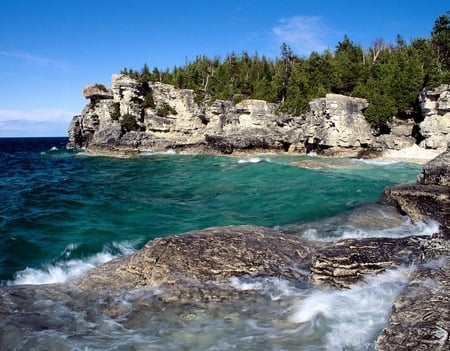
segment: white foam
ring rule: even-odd
[[[326,350],[344,350],[348,349],[363,350],[370,350],[376,336],[386,323],[392,306],[395,299],[407,282],[411,267],[387,271],[382,274],[369,278],[363,283],[357,284],[350,289],[322,291],[313,290],[309,296],[298,303],[293,314],[289,318],[291,323],[306,324],[315,333],[324,333],[326,341]]]
[[[143,150],[138,153],[142,156],[147,156],[164,155],[175,155],[176,153],[173,149],[169,149],[166,151],[161,151]]]
[[[349,225],[339,227],[334,231],[332,235],[325,235],[321,234],[320,229],[314,228],[308,228],[303,234],[304,237],[319,241],[331,241],[339,239],[362,238],[378,238],[383,237],[398,238],[415,235],[420,236],[431,236],[439,231],[439,223],[433,220],[416,222],[412,222],[407,218],[402,225],[395,227],[383,229],[373,229],[359,228]]]
[[[247,163],[258,163],[264,160],[258,157],[250,157],[252,158],[240,159],[239,158],[238,163],[242,163],[240,164]]]
[[[399,163],[402,161],[394,160],[385,160],[367,159],[358,159],[358,161],[360,161],[364,163],[369,165],[380,166],[385,166]]]
[[[290,281],[276,277],[253,278],[251,277],[233,277],[229,280],[232,287],[238,290],[245,291],[253,290],[254,291],[260,291],[264,295],[268,296],[271,300],[276,301],[281,299],[284,297],[288,297],[297,296],[303,293],[298,287],[294,286]]]
[[[62,283],[72,279],[95,267],[122,255],[130,253],[135,251],[136,241],[126,241],[118,243],[113,242],[112,246],[118,253],[113,255],[111,248],[106,247],[100,252],[88,257],[81,259],[77,259],[61,260],[51,264],[46,264],[39,268],[27,268],[16,273],[14,280],[7,283],[9,285],[15,285],[30,284],[34,285],[56,283]],[[69,244],[62,253],[61,257],[70,257],[72,251],[79,246],[75,244]]]

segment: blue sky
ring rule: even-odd
[[[74,0],[2,0],[0,4],[0,137],[17,136],[66,136],[68,126],[73,115],[80,114],[87,102],[82,95],[83,85],[99,83],[109,86],[111,75],[125,68],[141,69],[144,63],[163,69],[179,66],[199,55],[226,57],[228,53],[246,51],[250,54],[257,52],[270,58],[278,56],[282,42],[288,43],[296,54],[306,56],[312,51],[333,50],[346,33],[352,41],[367,48],[379,37],[393,43],[398,33],[408,41],[420,37],[429,37],[435,20],[450,9],[450,3],[442,0],[380,0],[376,1],[336,0],[309,1],[291,0],[264,1],[258,0],[160,1]]]

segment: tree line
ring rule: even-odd
[[[286,43],[281,44],[280,56],[272,59],[256,54],[250,55],[246,52],[228,54],[225,58],[201,56],[181,67],[175,67],[162,71],[155,67],[151,71],[146,63],[139,71],[125,68],[120,72],[142,82],[157,81],[174,85],[179,88],[194,89],[197,102],[206,102],[220,99],[238,101],[245,98],[260,99],[280,104],[282,112],[297,116],[305,112],[311,100],[332,93],[365,98],[369,101],[369,106],[364,114],[373,125],[383,125],[393,116],[404,118],[417,116],[418,106],[418,95],[423,88],[432,88],[444,83],[450,84],[450,17],[450,11],[436,19],[429,38],[416,38],[407,43],[401,35],[397,36],[395,43],[388,43],[381,38],[375,39],[371,47],[366,50],[346,36],[336,46],[334,51],[326,50],[322,53],[313,52],[307,57],[298,57]]]

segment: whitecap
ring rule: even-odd
[[[102,251],[85,258],[67,259],[78,246],[77,244],[69,244],[61,254],[61,259],[51,264],[45,264],[38,268],[27,268],[21,271],[15,273],[15,279],[6,283],[9,285],[20,285],[27,284],[36,285],[41,284],[62,283],[81,275],[88,270],[107,262],[115,258],[135,251],[136,241],[126,241],[122,242],[113,242],[110,247],[104,247]]]
[[[360,228],[355,226],[349,225],[338,226],[332,233],[326,233],[330,235],[324,235],[319,228],[307,228],[303,233],[303,237],[319,241],[332,241],[340,239],[345,239],[380,238],[384,237],[393,238],[398,238],[416,235],[417,236],[431,236],[439,231],[439,223],[433,220],[414,222],[407,218],[406,218],[400,226],[380,229],[376,229]]]
[[[290,323],[305,324],[311,329],[313,333],[325,334],[325,350],[343,350],[347,349],[364,350],[372,349],[376,336],[386,324],[395,299],[408,282],[408,276],[412,269],[404,267],[399,269],[390,270],[376,276],[368,277],[365,282],[354,285],[351,289],[322,291],[312,290],[309,296],[298,302],[289,318]]]
[[[239,158],[238,163],[242,164],[247,163],[258,163],[264,160],[260,159],[262,158],[256,157],[250,157],[252,158],[240,159]]]

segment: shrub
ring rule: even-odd
[[[158,108],[156,112],[157,115],[162,117],[166,117],[171,114],[176,116],[177,112],[172,106],[171,107],[168,103],[164,102]]]
[[[110,116],[112,120],[119,120],[120,116],[120,103],[117,102],[112,105],[112,111],[110,112]]]
[[[136,128],[137,126],[137,120],[135,116],[130,114],[126,114],[122,116],[121,126],[127,131],[130,131]]]
[[[102,84],[98,84],[97,82],[94,86],[98,89],[102,91],[106,92],[109,90]]]
[[[143,108],[155,108],[155,104],[152,93],[151,91],[148,91],[144,97],[143,106]]]

